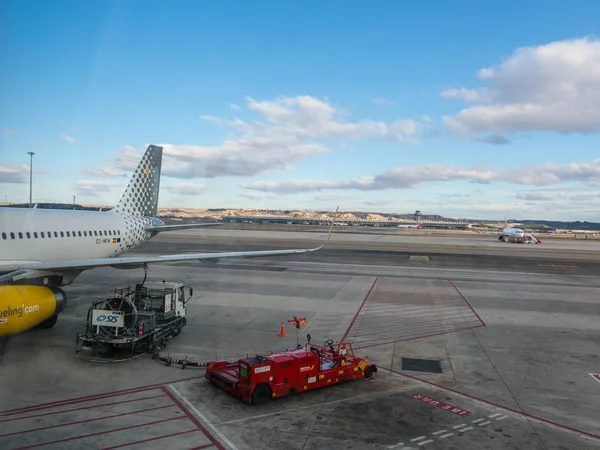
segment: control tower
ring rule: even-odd
[[[421,221],[422,215],[420,210],[417,210],[414,214],[414,218],[417,222],[417,224],[421,223]]]

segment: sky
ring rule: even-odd
[[[29,198],[29,151],[33,156],[33,201],[86,204],[112,205],[118,202],[147,145],[161,145],[164,149],[159,207],[293,209],[360,211],[437,214],[458,218],[487,219],[600,220],[600,20],[600,2],[581,0],[574,3],[534,0],[528,2],[434,1],[219,1],[57,1],[5,0],[0,6],[0,202],[26,202]]]

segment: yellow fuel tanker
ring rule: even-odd
[[[1,285],[0,290],[0,336],[7,336],[25,331],[36,326],[43,328],[51,328],[56,322],[57,316],[66,306],[67,301],[66,295],[60,288],[52,287],[21,285]]]

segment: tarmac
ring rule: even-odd
[[[360,380],[273,400],[262,407],[249,406],[208,383],[202,369],[167,366],[147,356],[120,363],[92,363],[75,357],[75,335],[81,330],[91,301],[111,296],[113,289],[142,281],[143,270],[96,269],[85,272],[66,290],[70,301],[53,330],[34,330],[3,341],[0,370],[4,391],[0,399],[0,448],[84,449],[106,448],[309,449],[600,449],[600,382],[590,374],[600,374],[600,279],[600,242],[543,240],[541,246],[498,243],[492,235],[467,238],[421,236],[383,231],[379,233],[335,232],[327,248],[311,254],[244,260],[225,259],[216,264],[190,262],[150,266],[148,280],[184,281],[195,289],[188,307],[188,324],[179,336],[171,340],[164,354],[193,360],[236,359],[250,354],[289,349],[297,345],[295,329],[286,322],[294,316],[307,317],[308,327],[300,329],[300,344],[309,332],[314,343],[343,338],[353,343],[356,353],[377,363],[380,371],[370,380]],[[320,245],[327,232],[245,231],[242,224],[236,229],[204,229],[165,233],[143,245],[134,254],[170,254],[186,252],[308,247]],[[287,337],[278,337],[282,321],[286,324]]]

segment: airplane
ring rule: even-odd
[[[422,228],[422,223],[417,224],[419,225],[397,225],[397,228],[409,229],[410,228],[418,229]]]
[[[521,239],[525,238],[525,233],[522,229],[514,227],[509,227],[505,216],[505,227],[502,232],[498,237],[498,241],[504,242],[510,239]]]
[[[49,209],[0,207],[0,337],[22,332],[34,327],[46,329],[51,328],[56,324],[58,315],[67,307],[67,297],[61,287],[71,284],[83,271],[99,267],[108,267],[128,269],[141,268],[147,269],[148,264],[195,260],[215,262],[222,258],[237,257],[247,258],[299,254],[317,251],[325,247],[329,241],[333,230],[333,218],[325,242],[316,248],[209,253],[197,253],[149,256],[120,256],[139,246],[159,233],[214,225],[214,223],[165,225],[157,216],[163,147],[149,145],[118,203],[114,208],[104,211],[58,210]]]

